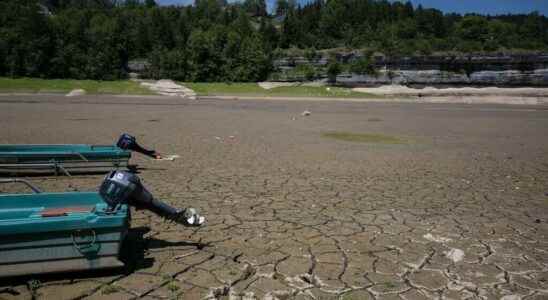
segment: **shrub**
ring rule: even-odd
[[[329,81],[329,82],[334,83],[336,83],[337,79],[337,75],[338,75],[342,72],[342,68],[340,64],[337,61],[333,60],[328,64],[327,69],[327,73]]]
[[[308,64],[299,64],[295,69],[296,73],[303,76],[305,79],[310,81],[315,79],[317,77],[315,68],[312,65]]]
[[[350,64],[350,72],[361,75],[363,75],[367,74],[372,75],[376,74],[376,71],[373,65],[369,59],[365,57],[361,57]]]

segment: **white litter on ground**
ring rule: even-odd
[[[465,255],[465,254],[462,250],[454,248],[452,248],[452,249],[446,252],[445,253],[447,258],[448,258],[454,262],[455,263],[462,261]]]
[[[424,238],[430,241],[441,243],[449,242],[453,240],[452,239],[439,236],[435,236],[430,233],[423,235],[423,239]]]
[[[173,161],[181,156],[177,155],[168,155],[166,156],[162,156],[161,158],[157,159],[154,160],[163,161]]]
[[[519,300],[522,298],[518,295],[507,295],[505,296],[504,296],[500,299],[503,300]]]

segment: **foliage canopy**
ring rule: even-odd
[[[409,2],[374,0],[316,0],[302,6],[291,0],[278,0],[276,8],[269,14],[264,0],[247,0],[231,4],[224,0],[196,0],[193,6],[159,6],[152,0],[4,0],[0,2],[0,76],[110,80],[127,77],[129,60],[146,58],[150,64],[146,74],[154,78],[168,77],[188,81],[257,81],[266,79],[273,69],[272,61],[281,49],[305,49],[306,58],[317,59],[317,50],[342,47],[378,51],[390,56],[411,55],[415,54],[426,55],[436,51],[457,51],[464,52],[524,49],[545,51],[548,47],[548,19],[540,14],[492,16],[445,14],[438,10],[415,7]],[[365,59],[352,65],[351,70],[362,73],[372,73],[371,62]],[[334,61],[328,68],[331,76],[342,70]],[[315,70],[304,70],[308,77],[312,77]]]

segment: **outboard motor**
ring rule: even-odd
[[[145,155],[156,159],[160,159],[161,155],[154,150],[148,150],[144,148],[138,144],[135,137],[126,133],[123,133],[119,138],[116,144],[118,147],[124,150],[128,150],[138,152]]]
[[[196,210],[192,208],[182,209],[176,209],[154,198],[151,194],[142,184],[138,176],[129,172],[121,171],[111,171],[105,178],[100,186],[99,193],[112,209],[121,204],[126,204],[134,207],[138,209],[147,209],[168,220],[187,226],[200,226],[205,222],[205,218],[197,214]]]

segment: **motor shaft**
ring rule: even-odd
[[[121,171],[112,171],[104,179],[100,187],[99,192],[103,199],[113,208],[121,204],[126,204],[134,207],[138,209],[146,209],[168,220],[187,226],[200,226],[205,222],[205,218],[197,213],[195,209],[191,208],[181,209],[177,209],[171,206],[166,203],[154,198],[150,192],[143,186],[138,176],[129,172]]]

